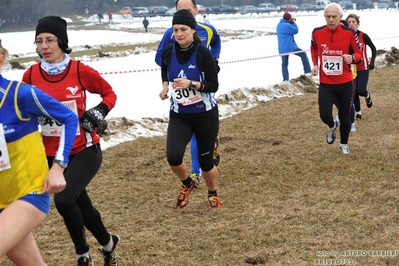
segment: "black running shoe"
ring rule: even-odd
[[[113,246],[111,250],[110,251],[106,251],[102,249],[100,249],[98,250],[102,253],[104,260],[104,266],[118,266],[118,261],[116,255],[116,250],[120,240],[120,237],[116,235],[112,235],[113,242]]]
[[[366,104],[368,108],[371,108],[373,104],[370,93],[368,92],[366,99],[365,97]]]
[[[94,266],[94,264],[90,255],[89,258],[85,257],[80,257],[77,261],[77,266]]]

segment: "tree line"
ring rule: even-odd
[[[170,7],[175,7],[175,0],[0,0],[0,21],[6,22],[6,25],[11,23],[20,26],[34,24],[42,17],[48,15],[57,15],[61,16],[78,15],[84,15],[85,6],[88,6],[90,14],[95,14],[99,12],[112,12],[117,13],[122,7],[127,6],[131,7],[138,6],[149,6],[162,5]],[[221,4],[234,6],[247,5],[257,5],[264,2],[271,2],[277,5],[287,2],[292,4],[293,0],[197,0],[196,3],[206,6],[211,6]]]

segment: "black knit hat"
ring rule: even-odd
[[[67,24],[65,20],[58,16],[47,16],[40,19],[36,27],[36,33],[35,38],[41,33],[51,33],[58,37],[67,47],[68,43],[67,28]]]
[[[183,9],[182,10],[178,10],[174,15],[172,22],[172,25],[179,24],[185,25],[188,26],[193,29],[197,29],[196,28],[197,23],[194,17],[191,13],[190,11]]]

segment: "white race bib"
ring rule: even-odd
[[[61,135],[62,129],[62,125],[57,123],[56,122],[45,117],[40,119],[39,118],[41,128],[41,132],[43,136],[58,137]],[[77,115],[78,115],[78,109],[75,100],[71,100],[69,101],[64,101],[60,103],[62,103],[71,110]],[[80,135],[80,128],[78,124],[76,135]]]
[[[174,101],[185,106],[188,105],[189,105],[202,101],[201,93],[193,89],[186,88],[181,90],[172,89],[172,94],[171,92]]]
[[[322,58],[323,62],[322,67],[323,72],[327,75],[342,75],[343,71],[343,60],[342,56],[323,56]]]
[[[6,170],[11,168],[8,151],[6,143],[4,131],[3,124],[0,123],[0,171]]]

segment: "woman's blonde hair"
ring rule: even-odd
[[[9,55],[7,49],[5,49],[2,45],[1,38],[0,41],[0,55],[3,55],[5,58],[5,63],[7,60]]]

